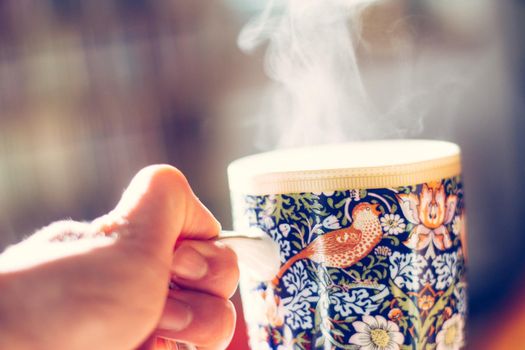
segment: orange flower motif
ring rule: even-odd
[[[420,310],[426,311],[430,310],[434,305],[435,301],[435,297],[434,297],[430,295],[422,295],[418,300],[418,306]]]
[[[421,310],[421,315],[428,315],[429,311],[433,308],[435,304],[436,298],[442,295],[443,291],[436,291],[432,288],[431,284],[427,283],[418,293],[414,292],[409,292],[408,295],[416,297],[419,310]]]
[[[395,308],[391,310],[390,310],[388,314],[388,318],[393,321],[395,322],[399,320],[403,317],[403,313],[399,308]]]
[[[429,246],[431,242],[440,250],[444,250],[451,247],[452,243],[449,233],[445,225],[450,223],[454,217],[457,205],[458,199],[457,195],[452,195],[446,196],[444,186],[441,182],[431,182],[423,185],[420,195],[418,196],[412,193],[406,194],[398,194],[397,197],[401,208],[407,220],[415,226],[404,244],[410,248],[420,250]]]

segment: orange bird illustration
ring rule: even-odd
[[[272,281],[273,285],[277,285],[279,281],[286,271],[296,262],[303,259],[308,259],[326,267],[343,268],[349,267],[356,263],[370,253],[370,252],[381,240],[383,234],[379,219],[380,212],[377,208],[379,204],[360,203],[353,209],[352,214],[353,224],[349,227],[333,231],[317,237],[311,243],[285,263]]]

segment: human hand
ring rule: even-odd
[[[153,349],[156,335],[197,345],[199,349],[223,349],[229,343],[235,323],[235,311],[229,299],[237,286],[238,274],[235,254],[222,244],[212,240],[220,232],[220,225],[195,196],[183,175],[173,167],[163,165],[147,167],[137,174],[114,210],[90,223],[66,221],[53,224],[3,253],[0,259],[0,348],[33,349],[112,349]],[[167,290],[171,278],[179,288]]]

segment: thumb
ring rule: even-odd
[[[94,221],[98,228],[107,233],[115,232],[122,233],[123,239],[136,242],[146,248],[152,249],[155,254],[162,253],[171,254],[178,238],[210,239],[218,235],[221,228],[219,223],[195,195],[184,175],[177,169],[168,165],[151,165],[138,172],[132,180],[115,209],[108,214]]]

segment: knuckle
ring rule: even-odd
[[[170,188],[174,186],[176,187],[189,188],[188,181],[183,173],[178,169],[170,165],[164,164],[155,165],[149,166],[142,170],[150,174],[151,178],[151,183],[160,185],[164,188]]]

